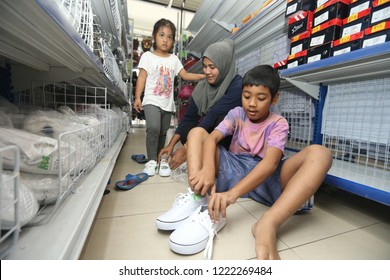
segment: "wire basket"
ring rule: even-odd
[[[335,159],[363,166],[372,167],[379,170],[390,170],[390,114],[389,110],[390,106],[390,78],[380,79],[329,85],[323,112],[322,132],[323,136],[323,144],[332,151]]]
[[[104,157],[115,142],[120,133],[128,131],[128,116],[118,108],[111,109],[107,101],[107,90],[104,88],[58,83],[34,82],[31,91],[20,99],[29,104],[28,108],[45,108],[32,110],[24,121],[24,131],[6,129],[2,129],[2,133],[17,134],[7,137],[16,143],[20,150],[22,160],[20,164],[21,182],[33,190],[40,206],[39,212],[27,225],[31,226],[43,223],[49,220],[66,199],[70,195],[76,191],[80,181],[96,164],[100,159]],[[40,152],[34,161],[30,161],[31,146],[38,147]]]
[[[311,144],[312,142],[314,130],[315,104],[314,99],[299,89],[295,88],[281,90],[279,100],[277,104],[272,110],[286,118],[289,124],[289,133],[288,140],[285,147],[294,150],[300,150]]]
[[[60,7],[60,9],[64,14],[66,18],[69,22],[80,35],[80,36],[92,51],[93,49],[93,14],[91,0],[56,0],[56,2]]]

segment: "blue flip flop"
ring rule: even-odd
[[[116,182],[115,184],[117,188],[124,190],[129,190],[133,188],[142,182],[148,179],[148,174],[142,172],[135,175],[129,174],[126,176],[125,180]]]
[[[148,162],[148,160],[144,154],[135,154],[130,157],[138,163],[144,163]]]

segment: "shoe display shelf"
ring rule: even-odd
[[[13,251],[6,258],[11,259],[77,259],[87,236],[101,199],[112,172],[117,157],[127,135],[129,121],[127,116],[119,117],[109,109],[109,104],[105,103],[107,96],[103,94],[96,94],[98,90],[106,91],[105,88],[74,86],[68,84],[35,82],[28,97],[22,98],[33,107],[48,108],[58,108],[65,106],[80,114],[95,115],[102,120],[99,124],[91,125],[84,128],[59,134],[57,148],[58,170],[55,175],[47,175],[47,178],[56,178],[56,187],[43,186],[45,199],[40,200],[40,208],[37,214],[23,227]],[[51,246],[45,246],[49,240]],[[54,133],[57,127],[52,127]]]
[[[390,106],[388,91],[390,75],[390,42],[380,44],[355,51],[349,53],[280,71],[282,78],[306,92],[312,96],[317,96],[318,106],[316,114],[313,143],[321,144],[330,148],[334,155],[333,164],[325,179],[325,183],[335,186],[352,193],[390,206],[390,180],[389,155],[390,147],[388,131],[389,116],[385,113],[390,110]],[[341,99],[337,103],[344,102],[344,106],[336,111],[324,106],[331,93],[335,95],[341,95]],[[358,92],[364,90],[364,107],[356,101]],[[348,131],[348,127],[352,128],[358,126],[363,129],[357,134],[356,129],[352,136]],[[340,129],[336,133],[332,127],[337,125]],[[364,128],[362,124],[376,129]],[[325,121],[329,121],[324,129],[323,125]],[[323,134],[330,130],[331,135]],[[347,123],[347,119],[361,121],[351,121]],[[330,120],[332,114],[337,116]],[[367,120],[376,121],[372,124]],[[334,91],[341,87],[338,93]],[[343,114],[340,112],[347,112],[347,115]],[[367,84],[372,84],[370,88]]]
[[[96,36],[92,37],[91,33],[97,28],[92,22],[92,14],[88,18],[86,13],[102,12],[96,16],[100,19],[112,18],[110,6],[103,3],[116,1],[91,1],[97,6],[104,5],[101,9],[77,12],[77,8],[72,8],[71,4],[76,5],[83,0],[73,1],[54,1],[50,0],[18,1],[5,0],[0,2],[0,31],[2,35],[0,39],[0,55],[19,63],[12,63],[13,82],[15,91],[21,91],[30,88],[30,80],[37,80],[59,82],[68,82],[74,84],[97,86],[108,88],[108,101],[120,105],[125,106],[128,102],[127,86],[122,80],[122,75],[117,76],[120,71],[113,55],[110,50],[106,51],[105,44],[109,40],[104,37],[115,38],[121,38],[120,34],[108,35],[111,30],[117,30],[113,26],[109,31],[101,30],[104,26],[100,27]],[[79,19],[71,17],[77,15],[84,16],[91,22],[85,26],[74,27],[71,22],[78,22],[82,23],[85,18]],[[88,27],[89,31],[85,33],[79,33],[78,29],[83,30]],[[88,6],[81,3],[78,8]],[[119,43],[112,43],[110,47],[114,47]],[[90,38],[87,42],[86,38]]]
[[[44,211],[48,211],[53,214],[48,220],[37,225],[24,227],[14,248],[5,259],[55,260],[78,259],[88,234],[105,189],[126,136],[126,132],[121,132],[113,145],[107,152],[86,175],[79,179],[76,188],[72,188],[72,191],[68,193],[68,197],[61,199],[61,203],[50,206]],[[56,207],[55,211],[49,207]]]
[[[119,0],[88,0],[64,1],[50,0],[18,1],[6,0],[0,2],[0,61],[2,66],[9,67],[11,73],[14,98],[13,102],[19,101],[19,97],[25,93],[29,94],[30,101],[42,100],[46,108],[58,108],[47,104],[48,99],[43,97],[43,91],[48,91],[58,102],[57,95],[49,92],[53,88],[64,92],[67,87],[74,95],[74,101],[68,101],[62,104],[74,109],[78,106],[95,106],[108,111],[113,104],[125,111],[129,106],[127,85],[123,81],[123,69],[111,50],[120,50],[119,53],[128,52],[128,41],[124,42],[129,29],[126,4]],[[59,152],[67,146],[77,147],[70,152],[59,153],[59,193],[54,203],[45,205],[40,209],[36,218],[21,230],[13,248],[4,258],[9,259],[78,259],[115,164],[118,155],[127,136],[129,120],[127,116],[109,119],[98,125],[92,125],[88,128],[60,134],[58,142]],[[33,84],[37,81],[46,81],[40,85]]]

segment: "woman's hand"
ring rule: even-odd
[[[165,154],[167,159],[171,156],[172,152],[174,147],[173,147],[169,145],[160,150],[158,157],[158,162],[160,162],[163,155]]]
[[[180,165],[186,161],[187,157],[187,148],[185,147],[181,147],[177,149],[176,150],[171,157],[169,161],[170,168],[173,170],[180,166]]]

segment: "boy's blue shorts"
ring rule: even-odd
[[[249,155],[235,155],[228,151],[223,146],[219,146],[220,155],[219,164],[219,168],[216,188],[217,192],[223,192],[227,191],[233,187],[242,179],[261,161],[261,157],[253,157]],[[252,199],[260,203],[270,206],[278,199],[281,193],[280,176],[280,172],[284,161],[281,160],[277,168],[273,174],[267,178],[265,182],[257,187],[252,191],[244,196]]]

